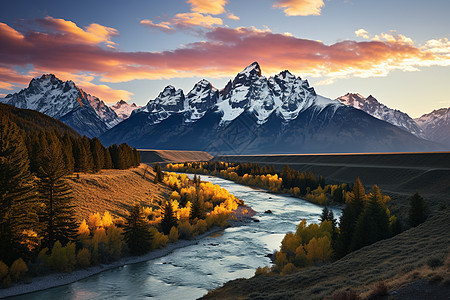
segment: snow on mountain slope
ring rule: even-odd
[[[390,108],[381,103],[375,98],[371,95],[366,98],[359,94],[351,93],[347,93],[347,94],[336,99],[344,104],[352,106],[358,109],[362,110],[371,115],[379,119],[386,121],[415,135],[422,138],[425,138],[425,135],[423,131],[410,116],[403,112],[396,110]]]
[[[442,109],[435,110],[430,113],[422,115],[421,117],[414,119],[419,126],[421,127],[425,134],[427,139],[444,144],[445,145],[450,145],[450,108],[440,108]]]
[[[318,110],[328,105],[337,106],[342,105],[337,101],[333,101],[322,97],[318,98],[313,88],[309,86],[307,81],[293,75],[287,70],[268,78],[262,76],[259,64],[254,62],[236,75],[234,79],[228,83],[226,87],[220,91],[212,87],[211,83],[204,79],[197,83],[191,91],[185,96],[182,90],[169,85],[162,91],[156,99],[150,100],[146,106],[134,111],[134,113],[147,112],[150,123],[157,124],[175,113],[183,113],[185,122],[188,123],[195,122],[204,116],[208,110],[214,110],[222,114],[221,121],[221,126],[225,126],[235,119],[244,112],[247,111],[254,115],[260,125],[265,123],[271,114],[276,111],[281,114],[286,122],[295,119],[299,113],[312,106],[317,106]]]
[[[96,97],[88,94],[76,86],[74,82],[70,81],[63,82],[52,74],[45,74],[40,77],[32,79],[28,87],[14,94],[10,94],[5,97],[2,102],[19,108],[32,109],[40,112],[62,121],[76,130],[81,134],[85,134],[91,137],[97,136],[121,122],[115,112],[108,107],[105,103]]]
[[[117,115],[121,121],[128,118],[135,109],[137,109],[141,108],[141,106],[137,106],[135,103],[129,104],[126,101],[122,100],[121,100],[117,102],[117,103],[110,107]]]

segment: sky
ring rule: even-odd
[[[259,63],[264,76],[272,76],[286,69],[308,81],[318,94],[334,99],[349,92],[359,93],[366,97],[372,95],[385,105],[406,112],[412,117],[418,117],[435,109],[450,106],[450,1],[446,0],[250,0],[129,0],[34,1],[16,0],[2,3],[0,14],[0,97],[16,92],[27,86],[31,79],[50,72],[63,80],[71,80],[87,92],[111,104],[121,99],[143,105],[158,96],[165,86],[172,85],[187,92],[204,77],[220,90],[239,72],[254,61]]]

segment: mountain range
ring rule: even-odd
[[[101,141],[106,144],[124,142],[139,148],[164,149],[203,150],[213,154],[300,153],[339,152],[379,152],[402,151],[425,151],[443,149],[440,145],[427,141],[405,130],[370,115],[349,105],[317,95],[313,87],[309,86],[308,81],[296,76],[285,70],[274,76],[267,78],[263,76],[259,64],[254,62],[242,71],[221,90],[215,88],[206,80],[201,80],[186,94],[181,90],[169,85],[154,99],[150,100],[146,106],[133,111],[130,117],[100,136]],[[421,134],[420,128],[416,128],[417,135]]]
[[[40,77],[32,79],[28,87],[17,93],[7,95],[4,99],[0,99],[2,103],[8,104],[19,108],[35,110],[61,121],[74,129],[80,134],[90,137],[98,136],[121,122],[124,118],[129,116],[129,107],[134,105],[136,109],[136,104],[130,105],[119,101],[115,107],[109,107],[97,97],[87,94],[72,81],[63,81],[57,78],[52,74],[45,74]],[[119,112],[119,116],[116,112],[115,108]]]
[[[372,96],[366,98],[358,94],[348,94],[333,100],[318,95],[308,82],[285,70],[272,77],[263,76],[259,64],[254,62],[228,82],[224,88],[218,89],[205,79],[198,82],[188,93],[169,85],[155,98],[142,107],[121,100],[110,107],[97,97],[87,94],[71,81],[61,81],[50,73],[32,80],[28,87],[17,93],[8,95],[0,101],[17,107],[36,110],[62,121],[87,137],[99,136],[104,144],[126,143],[139,148],[197,150],[203,150],[215,154],[298,153],[335,152],[374,152],[443,150],[447,147],[438,144],[449,145],[449,109],[438,110],[414,120],[405,113],[385,106]]]

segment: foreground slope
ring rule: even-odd
[[[333,263],[309,268],[291,275],[281,276],[277,275],[267,276],[258,276],[248,279],[240,279],[228,282],[222,287],[207,294],[203,299],[320,299],[332,296],[337,291],[343,291],[351,288],[359,294],[366,295],[375,283],[385,281],[390,291],[397,289],[409,283],[422,279],[439,282],[439,288],[449,290],[450,276],[449,272],[450,222],[448,222],[450,213],[448,209],[432,216],[424,223],[389,239],[381,241],[356,251]],[[439,274],[433,274],[433,270],[427,266],[431,258],[441,262],[443,271]]]
[[[260,66],[255,61],[241,72],[221,90],[217,90],[206,80],[199,81],[188,94],[172,86],[167,86],[156,99],[149,101],[147,105],[134,111],[130,117],[102,135],[99,139],[106,145],[125,142],[134,147],[141,148],[173,150],[201,150],[213,154],[302,153],[337,152],[427,151],[441,149],[441,146],[419,138],[387,122],[377,119],[362,111],[316,94],[314,88],[309,86],[308,81],[293,75],[287,70],[268,78],[262,76]]]

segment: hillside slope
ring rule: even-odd
[[[67,133],[73,136],[80,136],[76,131],[64,123],[44,114],[34,110],[17,108],[13,106],[5,104],[0,103],[0,117],[7,116],[23,130],[29,132],[45,130],[55,130],[61,132],[62,134]]]
[[[222,287],[207,294],[203,299],[321,299],[331,296],[337,291],[343,291],[351,288],[359,294],[366,295],[376,282],[385,281],[390,291],[421,279],[428,281],[432,280],[447,283],[440,288],[449,289],[450,275],[448,271],[449,266],[450,228],[450,213],[448,209],[431,217],[423,224],[394,237],[360,249],[333,263],[321,266],[309,268],[294,274],[283,276],[276,275],[270,276],[259,276],[248,279],[238,279],[227,283]],[[444,264],[434,271],[427,265],[432,257]],[[435,277],[439,271],[441,278]]]
[[[70,176],[68,182],[74,192],[76,216],[77,220],[87,219],[90,214],[97,212],[101,214],[108,210],[113,216],[125,217],[129,208],[135,203],[139,203],[145,206],[152,206],[152,203],[157,203],[163,199],[167,199],[170,191],[165,185],[153,183],[154,175],[153,169],[149,166],[144,179],[143,177],[144,171],[147,166],[142,163],[138,168],[134,168],[126,170],[102,170],[95,174],[85,174],[79,173],[79,180],[76,174]]]

